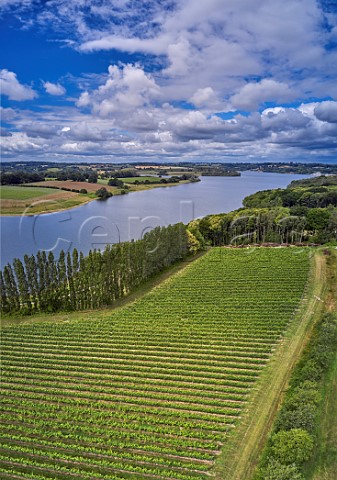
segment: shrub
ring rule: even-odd
[[[280,430],[303,429],[311,433],[315,429],[317,412],[317,406],[312,403],[305,404],[301,403],[295,407],[291,409],[286,408],[282,409],[279,415],[276,425],[276,430]]]
[[[283,464],[299,463],[300,464],[309,459],[314,445],[312,436],[306,431],[302,429],[296,428],[286,431],[280,431],[273,436],[271,449],[273,456]]]
[[[114,178],[109,179],[108,184],[110,186],[114,186],[119,188],[123,188],[124,186],[124,185],[123,181],[119,179],[114,177]]]
[[[304,480],[304,478],[300,472],[295,464],[288,465],[284,465],[278,461],[271,459],[263,473],[263,480]]]
[[[83,189],[80,189],[79,193],[82,194],[87,194],[88,193],[86,189],[82,188]]]
[[[105,200],[112,196],[112,193],[108,191],[107,190],[105,187],[103,187],[101,188],[95,192],[96,196],[101,200]]]

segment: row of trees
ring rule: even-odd
[[[94,171],[90,169],[81,169],[67,168],[61,170],[55,174],[56,180],[63,181],[69,180],[72,181],[81,182],[88,181],[88,183],[97,183],[98,178],[98,174]]]
[[[6,172],[6,171],[0,175],[0,181],[1,185],[18,185],[27,183],[43,181],[45,177],[44,178],[44,174],[37,173],[33,172],[21,171]]]
[[[90,251],[88,256],[84,256],[75,249],[72,254],[61,252],[59,258],[55,259],[53,253],[40,252],[35,256],[25,255],[24,260],[15,259],[12,265],[8,264],[0,274],[1,302],[1,312],[6,313],[20,312],[22,313],[67,311],[98,308],[107,305],[111,305],[117,299],[126,295],[142,282],[172,264],[186,257],[188,253],[188,237],[186,228],[182,223],[166,227],[158,227],[146,234],[142,240],[121,243],[109,246],[103,251]]]

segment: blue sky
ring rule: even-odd
[[[109,162],[132,161],[312,161],[337,162],[337,2],[330,0],[149,0],[145,2],[138,0],[0,0],[0,38],[2,47],[0,70],[1,94],[1,139],[3,160],[95,161]]]

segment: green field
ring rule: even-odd
[[[132,184],[136,182],[136,181],[141,182],[145,182],[146,180],[151,183],[156,183],[160,182],[160,178],[157,176],[142,176],[138,177],[132,177],[120,178],[124,183],[128,183]]]
[[[90,320],[80,320],[57,323],[50,322],[7,327],[2,331],[2,377],[3,407],[1,428],[0,467],[2,478],[59,479],[174,479],[188,480],[207,479],[224,444],[230,441],[230,433],[246,411],[261,374],[292,320],[306,286],[310,264],[310,249],[283,248],[275,249],[213,249],[140,299],[101,318],[93,312]]]
[[[58,190],[49,188],[32,187],[10,186],[0,186],[0,198],[8,200],[24,200],[31,199],[58,192]]]

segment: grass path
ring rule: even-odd
[[[248,411],[246,419],[235,432],[235,436],[228,444],[228,448],[224,450],[218,461],[216,468],[216,480],[249,480],[252,476],[257,465],[259,457],[268,435],[288,381],[293,366],[300,356],[304,346],[309,337],[316,319],[320,315],[324,304],[322,300],[326,294],[326,264],[324,256],[320,252],[316,252],[312,260],[313,264],[309,285],[301,306],[285,337],[279,345],[257,388]]]

